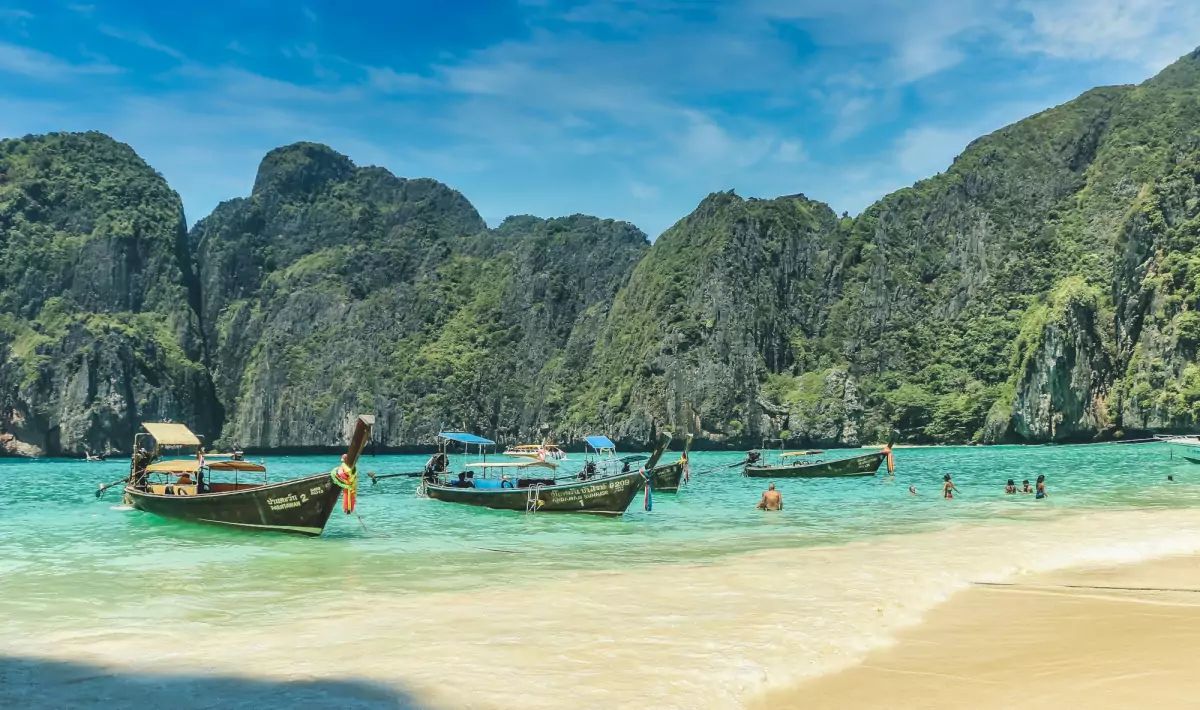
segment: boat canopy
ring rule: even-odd
[[[793,457],[815,455],[824,453],[824,450],[808,450],[804,451],[788,452],[781,454],[781,457]]]
[[[208,462],[207,466],[210,470],[217,471],[226,471],[231,470],[253,472],[262,472],[266,471],[266,467],[262,464],[245,461],[232,460],[228,461],[218,461]]]
[[[470,467],[483,469],[500,468],[500,469],[509,468],[521,469],[535,467],[556,468],[555,464],[549,462],[538,460],[528,460],[530,461],[512,462],[475,462],[470,464]]]
[[[585,437],[586,442],[593,448],[599,450],[616,448],[615,444],[606,436],[600,435],[591,435]]]
[[[648,460],[650,456],[643,454],[634,454],[622,457],[618,460],[622,463],[634,463]]]
[[[195,434],[183,424],[175,423],[144,423],[143,428],[150,433],[159,445],[176,446],[200,446],[201,442]]]
[[[182,459],[180,460],[169,460],[153,463],[146,467],[146,472],[157,473],[194,473],[198,471],[200,467],[199,461],[192,459]]]
[[[438,436],[445,439],[465,444],[488,445],[495,445],[495,442],[489,439],[475,435],[463,432],[441,432]]]

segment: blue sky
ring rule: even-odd
[[[204,216],[221,200],[249,194],[257,164],[268,149],[300,139],[325,142],[362,164],[378,164],[406,177],[435,177],[462,191],[492,225],[511,214],[562,215],[581,212],[631,221],[654,237],[713,191],[733,188],[743,196],[771,197],[801,192],[854,215],[883,194],[944,169],[971,139],[1099,85],[1139,82],[1200,43],[1200,3],[1193,0],[988,0],[866,2],[862,0],[703,2],[684,0],[516,0],[512,2],[180,2],[0,0],[0,137],[59,130],[101,130],[129,143],[181,193],[190,223]]]

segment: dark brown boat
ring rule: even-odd
[[[212,473],[221,471],[266,473],[263,465],[237,460],[214,460],[213,454],[200,454],[194,459],[156,461],[164,447],[201,446],[199,439],[182,424],[144,424],[146,431],[135,436],[134,455],[125,492],[127,502],[137,509],[172,519],[228,526],[242,529],[273,531],[315,536],[321,535],[342,491],[327,472],[276,483],[245,481],[236,476],[233,482],[211,481]],[[360,414],[346,454],[348,464],[354,466],[369,437],[375,417]]]
[[[496,509],[529,512],[578,512],[605,515],[622,515],[643,486],[645,478],[639,469],[609,473],[589,459],[583,470],[567,478],[511,478],[506,474],[498,481],[482,477],[473,479],[472,486],[450,485],[448,472],[424,478],[419,492],[435,500]],[[444,442],[451,441],[482,448],[495,444],[491,440],[461,432],[442,432],[438,437]],[[659,458],[669,441],[669,437],[663,436],[650,459],[651,463]],[[521,471],[527,464],[494,464],[487,467],[478,462],[473,467],[486,470],[504,466],[519,466]],[[619,464],[614,456],[601,463]],[[443,442],[442,453],[447,450]],[[598,440],[603,437],[589,437]]]
[[[687,437],[684,449],[678,461],[649,469],[652,479],[654,492],[675,493],[680,489],[688,462],[688,456],[693,437],[690,433]]]
[[[874,475],[887,456],[887,451],[879,451],[843,459],[828,461],[816,461],[767,465],[747,464],[744,469],[744,475],[749,477],[770,478],[826,478],[869,476]]]
[[[440,501],[465,504],[489,508],[527,512],[579,512],[609,515],[623,514],[639,491],[643,479],[638,470],[618,475],[579,481],[545,484],[535,483],[518,488],[471,488],[455,487],[424,481],[424,492],[429,497]]]

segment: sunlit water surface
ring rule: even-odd
[[[766,481],[741,477],[736,453],[693,453],[691,480],[678,495],[657,494],[648,513],[640,496],[621,518],[488,511],[418,498],[415,479],[363,480],[357,516],[337,512],[319,539],[252,533],[169,521],[122,508],[117,487],[97,501],[94,489],[123,475],[126,461],[0,460],[0,615],[7,631],[0,654],[80,655],[118,666],[135,653],[196,654],[189,667],[286,677],[348,671],[402,686],[432,704],[511,706],[511,684],[480,676],[450,685],[438,682],[448,658],[501,658],[513,669],[536,667],[539,688],[563,687],[583,706],[635,705],[732,707],[763,687],[843,665],[968,581],[1081,562],[1126,559],[1200,550],[1200,467],[1173,459],[1164,444],[897,449],[895,478],[778,480],[786,502],[782,514],[754,509]],[[272,480],[330,469],[331,457],[271,457]],[[423,456],[367,456],[359,470],[383,473],[421,469]],[[1048,475],[1049,499],[1003,495],[1005,480],[1035,479],[1040,472]],[[951,472],[962,494],[952,502],[940,499],[941,476]],[[559,707],[563,698],[549,693],[520,699],[524,706]],[[640,670],[616,673],[614,664],[634,657]],[[286,653],[309,646],[302,663]]]

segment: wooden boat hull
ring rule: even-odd
[[[1200,464],[1200,446],[1192,442],[1168,441],[1172,457],[1177,457],[1194,464]]]
[[[124,491],[136,509],[173,519],[234,527],[248,530],[281,532],[313,536],[320,536],[336,505],[341,491],[333,482],[328,472],[299,479],[232,491],[186,495],[169,495],[155,494],[129,486]]]
[[[656,493],[677,493],[680,487],[684,468],[684,461],[678,461],[674,463],[656,467],[649,472],[652,477],[653,486],[652,490]]]
[[[774,466],[757,466],[749,465],[744,468],[744,475],[751,477],[766,478],[826,478],[866,476],[874,475],[886,457],[885,453],[877,452],[844,459],[815,463]]]
[[[641,487],[642,477],[638,471],[603,478],[530,488],[499,489],[485,488],[458,488],[425,482],[424,489],[427,496],[436,500],[496,509],[537,512],[578,512],[608,515],[619,515],[624,513]]]

